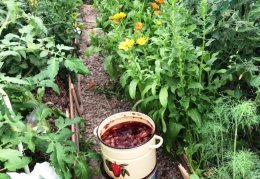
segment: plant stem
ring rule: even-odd
[[[203,67],[203,63],[205,52],[205,48],[206,36],[205,38],[206,34],[206,24],[207,8],[207,4],[206,0],[201,0],[200,4],[201,16],[203,20],[203,24],[202,37],[202,53],[200,61],[199,74],[199,82],[201,85],[202,79],[202,73]],[[199,95],[200,93],[200,88],[199,90]]]
[[[6,170],[6,168],[2,168],[1,170],[0,168],[0,172]]]
[[[234,150],[233,148],[234,152],[233,150],[233,156],[235,156],[236,152],[236,146],[237,140],[236,142],[237,138],[237,130],[238,126],[236,118],[235,121],[235,130],[234,143]],[[233,163],[233,179],[235,179],[236,174],[235,176],[236,171],[235,173],[235,167]]]

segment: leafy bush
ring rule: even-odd
[[[31,10],[36,16],[41,17],[48,30],[49,35],[55,37],[55,41],[69,46],[73,44],[73,39],[75,38],[79,39],[78,29],[79,31],[79,29],[83,30],[83,24],[79,18],[80,14],[80,7],[82,4],[82,0],[54,0],[56,1],[50,0],[40,0],[36,1],[28,1],[29,6]]]
[[[3,1],[1,4],[1,18],[2,23],[0,31],[1,38],[0,39],[0,48],[1,70],[0,74],[2,77],[0,81],[3,83],[10,82],[28,84],[34,86],[51,87],[58,93],[58,88],[54,81],[54,79],[58,73],[60,67],[65,67],[69,70],[77,73],[86,74],[88,71],[81,60],[65,54],[66,51],[70,51],[74,48],[59,44],[55,45],[55,41],[53,38],[46,36],[47,30],[42,21],[39,17],[27,14],[21,8],[22,4],[14,1]],[[26,82],[17,80],[22,77]]]
[[[99,23],[106,34],[105,36],[93,36],[92,42],[97,46],[106,50],[104,66],[112,79],[120,78],[120,82],[129,96],[136,101],[134,108],[138,107],[144,112],[150,115],[155,121],[156,127],[164,132],[166,150],[170,151],[175,140],[179,137],[184,143],[180,152],[186,152],[189,162],[199,174],[202,166],[200,162],[206,160],[198,151],[207,149],[201,142],[200,129],[208,122],[214,101],[223,95],[230,96],[237,100],[250,100],[255,101],[259,100],[259,46],[260,42],[259,35],[259,1],[208,1],[204,0],[196,1],[180,1],[176,0],[162,1],[157,0],[153,2],[136,0],[130,3],[120,0],[115,2],[95,0],[95,5],[100,11]],[[219,125],[217,129],[222,132],[224,126]],[[204,170],[211,166],[204,164]],[[253,127],[259,124],[254,122]],[[244,130],[238,127],[239,131]]]
[[[74,48],[61,44],[56,44],[56,38],[48,36],[49,27],[47,28],[41,18],[32,14],[25,1],[4,0],[0,2],[0,137],[0,178],[8,177],[2,172],[16,171],[29,164],[33,166],[36,162],[49,161],[61,178],[72,178],[72,173],[79,178],[90,178],[91,172],[88,162],[90,158],[99,158],[96,154],[91,152],[89,149],[82,152],[77,153],[76,146],[70,139],[72,133],[68,128],[70,125],[81,122],[81,118],[70,119],[66,118],[62,112],[56,109],[51,109],[44,104],[42,100],[46,87],[51,87],[54,91],[59,92],[59,88],[55,83],[55,78],[61,69],[65,69],[71,73],[87,74],[88,70],[82,60],[69,55]],[[9,96],[14,110],[7,107],[4,101],[5,93]],[[26,157],[18,151],[17,146],[20,142],[24,145]],[[51,119],[55,119],[55,124],[51,125]],[[59,33],[54,30],[52,35]],[[38,1],[30,1],[30,3],[35,3]]]

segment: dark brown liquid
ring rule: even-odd
[[[138,146],[146,142],[151,138],[153,131],[151,127],[146,124],[139,122],[133,121],[129,122],[126,122],[115,125],[109,128],[101,137],[102,141],[109,146],[117,148],[130,148]]]

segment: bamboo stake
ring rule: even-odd
[[[74,118],[75,117],[74,115],[74,111],[73,98],[72,93],[71,82],[71,78],[69,74],[69,93],[70,107],[70,118]],[[75,127],[74,123],[71,127],[71,131],[73,132],[72,139],[73,142],[76,142]]]
[[[75,106],[79,116],[81,115],[81,111],[77,96],[75,90],[74,86],[75,85],[71,84],[72,97],[73,97],[75,104]]]
[[[183,164],[179,164],[178,167],[184,179],[189,179],[189,175],[187,171],[182,165]]]
[[[77,75],[77,82],[78,80],[77,85],[76,92],[78,93],[76,93],[78,98],[79,104],[82,104],[82,99],[80,91],[82,90],[80,90],[81,80],[81,76],[79,75]]]
[[[11,111],[13,111],[12,106],[10,100],[8,96],[4,90],[0,89],[0,93],[1,92],[3,96],[3,100],[7,108]],[[24,156],[24,150],[21,140],[20,140],[18,145],[18,149],[20,153]],[[23,167],[26,174],[30,174],[30,170],[28,165],[26,165]]]
[[[74,118],[75,116],[76,110],[74,110],[74,103],[73,103],[75,98],[73,98],[73,85],[71,80],[71,76],[69,74],[69,92],[70,108],[70,118]],[[71,131],[73,132],[72,139],[73,143],[74,141],[77,147],[77,151],[79,151],[79,141],[77,137],[79,136],[77,135],[78,131],[77,128],[75,124],[74,123],[71,127]]]

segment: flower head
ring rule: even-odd
[[[151,3],[151,7],[154,9],[159,9],[159,7],[157,3]]]
[[[143,23],[139,22],[135,24],[134,30],[135,32],[142,29],[142,24]]]
[[[113,20],[112,23],[116,25],[119,25],[121,23],[119,21],[115,20]]]
[[[135,42],[134,41],[133,39],[129,39],[131,40],[127,39],[124,41],[119,43],[118,48],[124,50],[124,51],[128,51],[129,48],[133,46]]]
[[[112,16],[109,17],[109,20],[116,20],[121,19],[126,17],[126,14],[122,12],[118,13],[117,13]]]
[[[141,37],[137,39],[136,43],[140,45],[145,45],[147,43],[148,39],[149,38],[143,37]]]
[[[154,14],[159,15],[161,14],[161,11],[160,10],[156,10],[154,13]]]
[[[161,25],[163,23],[159,20],[156,20],[155,23],[157,25]]]
[[[164,2],[164,0],[154,0],[158,3],[163,4]]]

